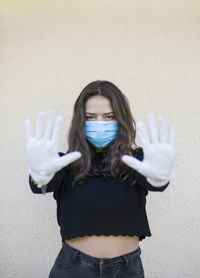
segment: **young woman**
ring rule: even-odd
[[[94,81],[86,86],[76,100],[74,107],[73,116],[68,137],[68,150],[66,154],[58,151],[58,144],[63,118],[59,115],[55,120],[53,110],[49,110],[46,123],[44,123],[44,113],[40,112],[37,118],[35,136],[33,135],[29,118],[25,122],[26,149],[30,187],[33,193],[40,193],[53,192],[53,196],[57,203],[57,218],[62,240],[62,247],[49,274],[49,278],[82,278],[113,277],[117,278],[144,277],[144,270],[140,255],[142,251],[138,242],[151,234],[146,212],[146,197],[149,191],[161,192],[165,190],[174,174],[175,150],[174,140],[175,134],[173,125],[171,125],[166,139],[164,121],[160,116],[156,122],[153,114],[148,114],[148,121],[149,135],[146,131],[142,122],[135,123],[126,97],[117,86],[108,81]],[[135,142],[136,129],[143,147],[138,147]]]

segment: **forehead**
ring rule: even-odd
[[[88,99],[85,104],[85,112],[97,113],[100,112],[109,112],[113,111],[110,99],[109,99],[106,97],[98,95],[99,96],[93,96]]]

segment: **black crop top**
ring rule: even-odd
[[[74,238],[78,236],[101,235],[127,235],[131,236],[135,235],[139,236],[139,240],[143,239],[147,236],[151,237],[151,234],[146,212],[146,197],[149,191],[164,191],[170,182],[160,187],[156,187],[147,182],[146,177],[135,171],[136,181],[134,185],[127,181],[120,183],[111,177],[98,176],[94,177],[89,177],[83,184],[76,184],[72,189],[73,178],[66,166],[56,173],[52,179],[47,185],[46,192],[53,192],[53,196],[57,203],[57,221],[60,228],[60,232],[62,240]],[[33,193],[38,193],[42,194],[42,191],[34,182],[29,174],[29,181],[30,187]],[[141,148],[136,157],[140,160],[143,161],[143,150]],[[96,162],[101,158],[101,154],[97,153],[95,158]],[[64,155],[64,153],[59,152],[60,157]]]

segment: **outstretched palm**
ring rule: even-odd
[[[164,180],[169,179],[174,176],[175,149],[175,135],[174,126],[171,124],[168,135],[168,139],[166,139],[164,124],[164,120],[159,116],[156,125],[153,114],[149,114],[147,118],[148,122],[149,132],[149,137],[144,127],[143,122],[140,121],[136,123],[136,129],[140,139],[142,146],[144,155],[143,162],[131,156],[127,155],[122,155],[122,160],[129,166],[148,178],[158,180]]]
[[[34,137],[33,135],[30,120],[26,118],[25,125],[26,149],[26,155],[28,163],[28,170],[31,175],[36,183],[40,184],[44,184],[48,182],[54,175],[58,171],[69,164],[81,157],[81,153],[77,151],[72,152],[60,157],[58,153],[58,145],[61,128],[63,121],[63,117],[59,116],[54,121],[54,111],[49,109],[46,124],[44,124],[44,112],[39,112],[36,123],[36,133]]]

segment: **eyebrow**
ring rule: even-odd
[[[95,113],[85,112],[85,114],[97,115]],[[103,115],[112,114],[110,113],[114,114],[114,112],[108,112],[103,114]]]

